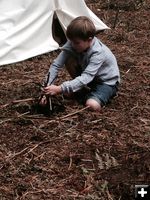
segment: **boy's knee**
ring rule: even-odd
[[[86,106],[89,106],[90,109],[94,111],[100,111],[101,110],[101,106],[96,100],[92,99],[88,99],[86,102]]]

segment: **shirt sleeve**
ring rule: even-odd
[[[89,83],[94,79],[100,68],[103,63],[103,59],[104,60],[102,55],[98,53],[94,53],[96,54],[93,54],[89,60],[89,62],[87,66],[80,76],[79,76],[74,79],[70,81],[66,81],[61,84],[62,91],[65,92],[69,93],[71,92],[75,92],[79,90]]]
[[[58,72],[61,68],[63,68],[64,65],[69,55],[68,52],[64,51],[62,51],[53,62],[50,67],[48,73],[50,73],[48,84],[49,85],[53,83],[57,76]],[[47,73],[46,78],[48,75]]]

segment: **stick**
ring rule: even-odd
[[[27,147],[25,148],[19,152],[18,152],[11,156],[6,156],[6,158],[11,158],[11,159],[25,152],[29,147]]]
[[[4,123],[9,121],[11,121],[17,118],[17,119],[23,117],[25,115],[31,112],[28,111],[28,112],[23,113],[17,116],[15,116],[15,118],[14,117],[7,118],[5,119],[5,117],[4,118],[3,117],[0,117],[0,120],[2,118],[6,120],[0,121],[0,124]]]
[[[42,117],[34,115],[33,116],[31,115],[25,115],[29,112],[19,115],[21,116],[17,116],[17,118],[22,117],[23,114],[23,118],[30,119],[37,119],[46,120],[50,120],[49,122],[53,122],[66,119],[67,118],[79,113],[89,108],[89,106],[87,106],[83,108],[72,113],[66,115],[59,118],[59,117],[51,120],[49,119],[51,118],[47,117]],[[6,121],[10,121],[11,120],[15,118],[13,117],[9,117],[11,118],[6,119]],[[0,117],[1,118],[5,119],[7,117]],[[0,123],[6,122],[5,121],[1,121]]]
[[[16,100],[12,101],[12,103],[18,103],[23,102],[36,100],[33,98],[26,98],[28,99],[24,99]]]
[[[23,102],[32,101],[36,99],[34,98],[28,98],[26,99],[14,100],[11,102],[0,106],[1,109],[2,107],[2,109],[10,105],[10,104],[14,104]]]
[[[49,98],[49,106],[51,112],[52,110],[52,100],[50,96]]]
[[[40,144],[41,143],[37,144],[32,148],[24,155],[26,155],[30,153],[40,145]]]
[[[12,118],[7,118],[9,119],[6,119],[2,121],[0,121],[0,124],[7,122],[12,120]]]
[[[74,115],[79,113],[89,108],[89,106],[87,106],[83,108],[72,113],[66,115],[59,118],[60,117],[56,118],[54,119],[56,120],[52,120],[49,122],[53,121],[56,121],[63,120]],[[48,117],[43,117],[28,115],[27,115],[23,118],[35,119],[50,120],[50,118]]]
[[[62,120],[69,117],[79,113],[89,108],[89,106],[87,106],[79,110],[72,113],[66,115],[62,117],[59,118]]]
[[[118,18],[119,12],[119,8],[117,8],[117,10],[114,23],[113,28],[117,27],[116,26],[116,25]]]

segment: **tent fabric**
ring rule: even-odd
[[[82,15],[87,16],[91,18],[95,25],[97,30],[109,29],[109,27],[102,22],[87,6],[84,0],[47,0],[0,0],[0,65],[3,65],[18,62],[35,56],[49,52],[55,50],[59,48],[59,44],[55,41],[52,32],[52,28],[54,16],[57,16],[60,24],[64,32],[69,23],[76,17]]]

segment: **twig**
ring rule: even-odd
[[[15,100],[11,102],[0,106],[1,109],[2,107],[2,109],[10,105],[11,104],[21,103],[21,102],[34,101],[36,99],[34,98],[29,98],[25,99]]]
[[[109,190],[107,188],[106,193],[109,200],[113,200],[112,196],[110,194]]]
[[[44,117],[40,116],[42,117],[35,115],[28,115],[23,118],[32,119],[37,119],[46,120],[50,120],[50,118],[48,117]],[[55,121],[57,120],[53,120],[51,121]]]
[[[49,106],[51,112],[52,110],[52,100],[50,96],[49,97]]]
[[[69,165],[68,170],[70,170],[72,165],[73,160],[72,159],[72,155],[70,155],[70,161]]]
[[[40,145],[40,144],[41,143],[37,144],[32,148],[24,155],[26,155],[30,153]]]
[[[47,133],[40,129],[40,127],[38,128],[39,127],[34,126],[33,127],[35,130],[44,134],[48,134]]]
[[[22,118],[30,119],[37,119],[46,120],[50,120],[50,121],[48,122],[54,122],[66,119],[67,118],[79,113],[89,108],[89,106],[87,106],[74,112],[61,117],[57,117],[54,121],[54,119],[51,120],[50,119],[49,117],[42,117],[35,115],[27,115],[26,114],[30,113],[28,112],[24,113],[18,116],[17,117],[17,118],[21,118],[23,116],[24,116],[24,117]],[[0,122],[0,124],[7,121],[12,121],[10,120],[14,119],[14,117],[10,117],[10,118]],[[1,118],[7,118],[5,117],[0,117]],[[26,115],[27,116],[25,116],[23,115]]]
[[[131,111],[132,111],[137,108],[138,108],[138,101],[135,106],[132,108],[131,107]]]
[[[24,115],[31,113],[28,111],[26,112],[21,114],[17,116],[16,115],[14,119],[14,117],[6,118],[5,120],[1,121],[0,120],[0,124],[10,121],[11,121],[17,118],[22,118],[20,117],[26,116]],[[4,117],[0,117],[1,118],[5,119],[4,118],[6,117],[2,118]]]
[[[125,73],[127,74],[131,69],[132,68],[128,69]]]
[[[81,194],[84,193],[88,193],[93,186],[91,185],[89,185],[89,186],[85,188],[80,192]]]
[[[7,122],[12,120],[12,118],[7,118],[9,119],[6,119],[2,121],[0,121],[0,124]]]
[[[72,113],[71,113],[59,118],[60,119],[62,120],[72,116],[81,112],[89,108],[89,106],[87,106],[83,108]]]
[[[48,117],[42,117],[34,115],[28,115],[23,118],[34,119],[49,120],[51,121],[48,122],[53,122],[66,119],[67,118],[79,113],[89,108],[89,106],[87,106],[83,108],[72,113],[68,114],[64,116],[55,118],[55,121],[54,119],[50,120],[50,118]]]
[[[27,153],[24,154],[26,155],[30,153],[34,150],[41,145],[49,143],[54,141],[57,140],[61,139],[63,136],[60,136],[60,137],[49,140],[42,142],[41,142],[37,144],[33,146],[35,147],[29,148],[31,147],[27,147],[22,150],[19,152],[15,153],[11,156],[6,156],[6,158],[12,159],[17,156],[20,155],[26,151],[29,150]]]
[[[6,105],[1,105],[0,108],[2,109],[8,106],[10,104],[4,104]]]
[[[19,118],[24,116],[30,113],[30,111],[28,111],[26,112],[21,114],[16,117]]]
[[[35,98],[28,98],[26,99],[15,100],[11,102],[13,103],[18,103],[22,102],[31,101],[35,100]]]
[[[114,29],[116,26],[116,25],[118,18],[119,12],[119,8],[117,8],[117,9],[114,22],[113,27]]]
[[[27,147],[25,148],[19,152],[14,154],[11,158],[11,159],[25,152],[29,147]],[[6,158],[9,158],[9,156],[6,156]]]

